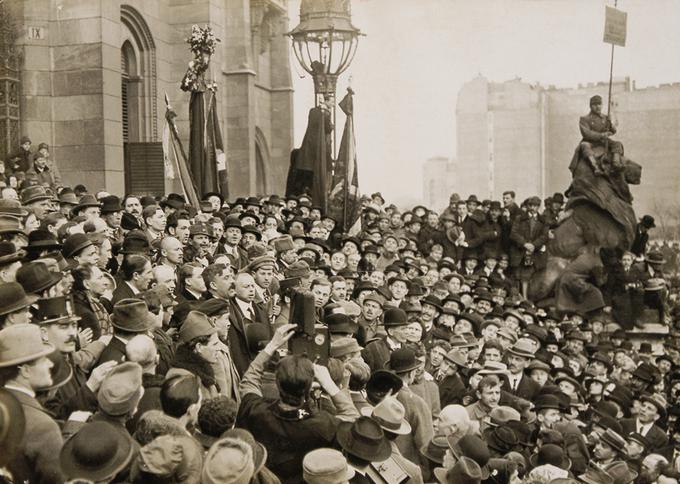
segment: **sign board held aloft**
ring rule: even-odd
[[[625,47],[627,28],[627,13],[612,7],[607,6],[606,9],[604,36],[603,41],[617,46]]]

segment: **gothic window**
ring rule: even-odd
[[[20,101],[19,97],[20,87],[20,71],[21,57],[15,46],[16,33],[15,26],[4,3],[0,3],[0,158],[4,158],[7,154],[17,148],[19,140]]]

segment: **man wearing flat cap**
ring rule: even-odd
[[[595,172],[595,174],[600,175],[608,173],[611,167],[615,168],[621,165],[621,156],[623,153],[623,146],[618,142],[609,139],[617,132],[609,117],[602,114],[602,97],[598,95],[590,97],[590,113],[584,116],[579,119],[579,127],[583,138],[580,144],[580,148],[582,156],[590,161]],[[598,159],[593,148],[598,147],[606,147],[607,145],[611,155],[604,154],[611,157],[611,162],[605,163],[602,158]]]
[[[668,404],[664,396],[660,394],[643,394],[640,399],[641,403],[636,418],[622,419],[621,424],[624,434],[635,432],[641,435],[647,440],[648,444],[647,450],[651,453],[659,452],[666,447],[668,440],[666,433],[656,423],[660,418],[665,418]]]

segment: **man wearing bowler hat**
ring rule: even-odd
[[[142,299],[132,298],[127,298],[119,301],[114,305],[111,319],[111,323],[113,327],[113,337],[101,355],[98,362],[100,364],[109,361],[122,362],[125,358],[125,346],[130,339],[138,334],[145,333],[153,330],[155,323],[153,315],[149,312],[147,304]]]
[[[388,308],[384,314],[384,325],[387,335],[368,344],[362,352],[363,359],[368,364],[372,371],[384,368],[385,364],[389,361],[391,353],[396,350],[402,348],[407,341],[407,335],[406,328],[408,324],[407,314],[401,309],[397,308]]]
[[[396,395],[397,400],[405,407],[405,418],[412,430],[410,434],[401,436],[396,439],[396,444],[403,456],[412,462],[424,465],[428,464],[418,449],[428,444],[434,433],[432,414],[429,406],[424,399],[413,392],[409,387],[415,380],[420,364],[414,351],[409,348],[401,348],[392,352],[385,368],[395,373],[403,381],[403,386]]]
[[[63,444],[60,430],[51,413],[36,400],[36,392],[53,384],[50,370],[53,364],[47,357],[56,348],[43,342],[39,328],[31,324],[12,325],[0,331],[0,385],[18,399],[25,415],[26,423],[25,432],[17,453],[7,466],[16,482],[59,483],[64,482],[59,463],[59,453]]]
[[[13,282],[0,284],[0,329],[16,324],[27,324],[31,322],[30,306],[38,300],[38,297],[32,294],[28,295],[25,293],[23,288],[19,283]]]

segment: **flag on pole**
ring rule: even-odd
[[[329,210],[330,215],[334,217],[342,232],[347,232],[359,218],[359,206],[360,208],[357,164],[356,143],[353,118],[353,91],[348,88],[348,92],[338,105],[346,115],[346,120],[333,175],[331,183]]]
[[[199,201],[194,183],[188,168],[188,165],[184,151],[174,119],[177,115],[170,106],[168,97],[166,92],[165,97],[166,106],[165,123],[163,130],[162,143],[166,176],[170,179],[175,179],[175,173],[178,173],[181,186],[185,197],[188,202],[195,207],[199,207]]]

